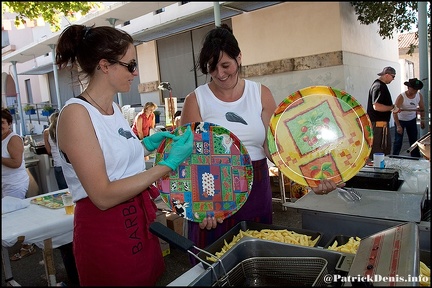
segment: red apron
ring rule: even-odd
[[[149,188],[130,200],[104,211],[97,208],[88,197],[78,201],[75,208],[73,246],[80,284],[84,286],[153,286],[165,270],[165,266],[158,238],[149,231],[149,226],[156,218],[157,207],[150,198],[150,193],[154,198],[158,192]]]

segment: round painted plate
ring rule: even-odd
[[[200,222],[207,216],[224,219],[229,217],[238,211],[246,201],[251,190],[253,178],[253,171],[252,162],[246,149],[237,137],[224,127],[206,122],[195,122],[179,127],[172,132],[176,135],[181,135],[190,125],[194,135],[194,145],[192,154],[178,168],[160,179],[156,183],[161,195],[162,200],[174,211],[179,215],[191,221]],[[167,138],[157,149],[155,162],[156,164],[169,156],[173,141]]]
[[[270,120],[267,136],[269,150],[277,167],[289,178],[299,184],[312,187],[317,187],[320,179],[330,179],[337,183],[345,182],[354,176],[365,164],[369,156],[373,140],[373,134],[371,122],[366,112],[356,99],[344,91],[340,91],[327,86],[313,86],[302,89],[291,94],[280,103]]]

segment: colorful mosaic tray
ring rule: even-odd
[[[175,170],[157,181],[157,185],[163,200],[169,207],[179,215],[191,221],[200,222],[207,216],[224,219],[229,217],[238,211],[248,198],[252,186],[253,176],[252,162],[246,149],[237,137],[224,127],[206,122],[195,122],[179,127],[172,132],[176,135],[181,135],[189,125],[194,133],[194,148],[191,156]],[[156,164],[169,156],[173,139],[166,139],[157,150],[155,162]]]
[[[68,193],[69,192],[60,192],[62,193],[53,194],[41,197],[38,197],[31,200],[31,203],[34,204],[40,205],[48,208],[55,209],[63,208],[64,207],[61,195]]]
[[[269,149],[275,164],[288,178],[304,186],[317,187],[320,179],[332,179],[335,183],[345,182],[354,176],[365,164],[369,156],[373,140],[373,134],[371,122],[366,112],[356,99],[344,91],[340,91],[327,86],[314,86],[302,89],[291,94],[280,103],[270,120],[267,137]]]

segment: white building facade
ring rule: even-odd
[[[324,85],[345,91],[354,96],[366,110],[369,87],[385,65],[394,67],[398,73],[394,81],[388,86],[394,99],[400,92],[401,83],[407,79],[401,79],[397,37],[383,40],[379,34],[377,25],[361,25],[349,2],[118,2],[110,8],[90,14],[74,23],[89,25],[113,25],[128,32],[136,39],[139,73],[130,92],[117,96],[120,105],[141,105],[150,100],[162,106],[168,94],[157,89],[158,84],[163,81],[170,81],[174,95],[180,102],[188,93],[207,80],[200,72],[193,69],[205,33],[214,27],[220,12],[220,21],[231,26],[242,51],[242,73],[245,78],[258,81],[269,87],[278,103],[295,91],[309,86]],[[23,103],[35,103],[50,102],[60,109],[66,100],[80,94],[81,87],[71,87],[71,71],[57,71],[53,63],[56,40],[61,32],[52,33],[47,25],[42,27],[2,30],[2,43],[8,33],[8,44],[2,48],[2,106],[7,107],[15,97]],[[262,3],[260,7],[253,7],[254,3]],[[15,91],[10,83],[17,83]],[[109,18],[118,20],[109,22]],[[69,24],[65,20],[64,27]]]

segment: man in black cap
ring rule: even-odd
[[[420,113],[421,117],[420,125],[422,130],[425,128],[424,117],[424,108],[423,95],[419,92],[423,87],[423,82],[414,77],[403,83],[409,88],[404,93],[399,94],[394,104],[402,110],[398,113],[393,114],[396,127],[395,134],[395,140],[393,144],[393,155],[399,155],[402,147],[404,132],[406,130],[410,146],[411,146],[418,140],[417,117],[417,113]],[[420,157],[420,152],[417,146],[416,148],[410,152],[412,157]]]
[[[382,72],[378,73],[380,77],[374,81],[370,88],[367,109],[367,113],[372,123],[373,129],[373,146],[369,158],[373,158],[373,153],[381,152],[387,155],[391,153],[391,136],[389,132],[389,123],[391,114],[399,112],[399,108],[393,104],[390,92],[387,85],[393,81],[396,75],[396,70],[392,67],[388,66],[383,69]]]

